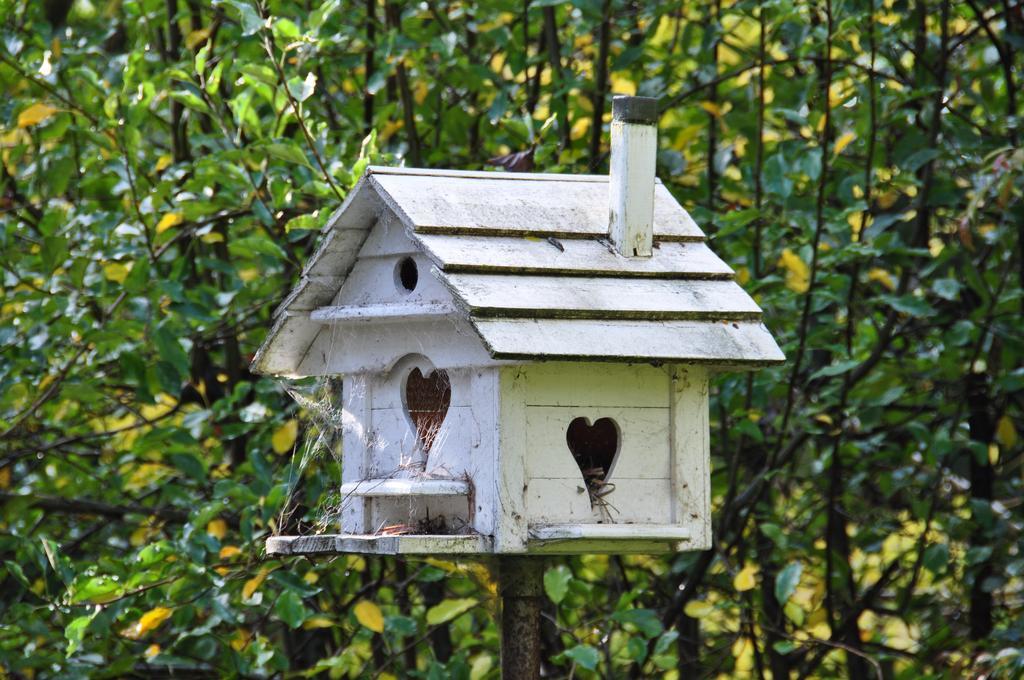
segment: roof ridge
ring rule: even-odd
[[[462,170],[435,168],[420,168],[398,167],[372,165],[367,167],[366,174],[404,175],[446,177],[495,180],[544,181],[586,182],[601,183],[608,183],[608,175],[561,173],[549,173],[535,172],[531,173],[509,172],[497,170]],[[660,179],[655,178],[656,185],[662,183]]]

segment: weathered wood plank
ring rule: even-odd
[[[349,322],[402,322],[427,320],[452,316],[457,312],[456,308],[450,304],[434,302],[401,302],[399,303],[389,303],[351,306],[327,306],[316,309],[310,313],[309,320],[320,323],[331,324]]]
[[[607,175],[544,173],[511,173],[500,170],[486,170],[480,171],[447,169],[441,168],[423,168],[401,167],[370,165],[367,170],[367,174],[376,176],[383,175],[468,178],[487,179],[499,179],[513,181],[564,181],[587,182],[607,182]]]
[[[372,409],[372,395],[373,382],[369,374],[348,374],[343,380],[342,409],[342,450],[345,454],[345,463],[342,467],[342,484],[354,483],[368,477],[370,462],[367,454],[373,426]],[[344,532],[361,533],[367,531],[369,505],[367,500],[359,497],[349,497],[343,496],[341,504],[341,527]]]
[[[430,496],[469,496],[469,483],[463,480],[431,479],[401,479],[387,478],[385,479],[369,479],[343,484],[341,488],[341,496],[382,497],[392,496],[407,497]]]
[[[493,492],[495,501],[498,505],[495,515],[496,519],[495,544],[496,551],[503,553],[525,552],[527,541],[527,522],[524,493],[526,486],[525,460],[526,454],[526,440],[525,375],[516,367],[507,367],[500,370],[499,391],[494,397],[499,409],[499,444],[495,461],[496,465],[495,486]]]
[[[625,258],[615,253],[606,242],[590,239],[569,239],[549,241],[539,238],[418,234],[417,239],[423,244],[432,260],[446,273],[501,273],[582,276],[604,276],[657,278],[732,279],[734,271],[703,243],[660,243],[650,258]]]
[[[531,524],[529,528],[530,538],[536,540],[596,539],[611,540],[645,540],[668,541],[689,541],[692,537],[691,532],[685,527],[671,525],[638,523],[634,524],[623,523],[607,524],[573,524]]]
[[[671,443],[671,493],[672,519],[674,523],[689,528],[695,550],[711,548],[710,464],[708,378],[706,369],[698,366],[685,367],[675,367],[672,383],[671,429],[669,439]]]
[[[545,362],[524,367],[527,378],[525,399],[527,406],[619,407],[626,405],[636,408],[668,408],[669,376],[665,368],[652,366],[646,363],[605,365],[596,370],[592,365],[576,362]]]
[[[471,233],[501,235],[574,236],[605,236],[608,232],[608,183],[599,181],[570,182],[555,180],[544,182],[513,181],[500,177],[491,178],[461,177],[446,175],[397,175],[375,174],[370,177],[386,196],[385,202],[404,218],[419,233]],[[657,184],[654,191],[654,240],[701,241],[705,235],[663,185]]]
[[[613,361],[655,361],[704,364],[741,369],[784,362],[785,357],[766,328],[761,323],[741,321],[726,322],[676,321],[649,322],[635,321],[608,321],[505,319],[474,319],[473,323],[493,357],[500,360],[551,360],[555,359]]]
[[[390,370],[396,360],[410,354],[426,354],[434,366],[445,369],[472,366],[486,366],[499,364],[489,354],[468,322],[462,318],[446,318],[433,320],[413,321],[386,325],[385,333],[381,324],[369,323],[342,324],[326,326],[315,324],[321,331],[311,345],[307,342],[308,351],[292,372],[308,376],[336,374],[345,375],[352,372]]]
[[[592,279],[558,276],[524,276],[477,274],[442,274],[442,281],[456,297],[476,316],[542,319],[550,318],[668,320],[677,319],[760,319],[761,310],[749,295],[735,282],[729,281],[600,278]]]
[[[464,554],[477,555],[492,553],[492,541],[490,537],[478,535],[414,535],[390,536],[336,534],[305,536],[277,536],[268,538],[265,545],[268,555],[317,555],[328,556],[348,553],[425,555],[446,554]]]
[[[582,478],[533,478],[528,481],[526,493],[527,515],[531,522],[551,523],[566,522],[631,522],[671,524],[670,480],[666,479],[627,479],[621,478],[614,480],[614,490],[592,506]]]
[[[592,424],[600,418],[611,418],[620,432],[619,449],[607,481],[616,482],[620,479],[668,479],[671,472],[669,465],[669,408],[639,408],[627,406],[601,407],[549,406],[532,406],[527,408],[526,438],[527,442],[526,473],[529,479],[550,478],[571,478],[583,484],[582,474],[566,442],[568,425],[577,417],[585,417]],[[620,403],[629,403],[624,397]],[[560,499],[555,498],[551,502],[558,503]]]

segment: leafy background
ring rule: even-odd
[[[497,676],[494,579],[484,565],[349,556],[326,562],[265,560],[262,543],[273,532],[311,531],[325,523],[338,475],[315,400],[296,403],[277,382],[246,371],[273,307],[291,286],[323,223],[369,162],[462,168],[484,168],[487,160],[556,172],[606,171],[608,103],[613,92],[656,96],[661,102],[659,173],[760,303],[789,360],[779,369],[716,378],[712,404],[715,549],[679,556],[552,559],[545,576],[544,667],[550,677],[1019,677],[1024,671],[1024,557],[1021,553],[1024,259],[1024,167],[1019,110],[1024,14],[1018,1],[885,0],[643,3],[636,0],[347,1],[0,0],[0,123],[3,298],[0,302],[0,668],[10,677],[277,676],[484,678]]]

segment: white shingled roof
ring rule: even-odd
[[[448,289],[494,360],[595,360],[696,363],[742,368],[783,362],[784,356],[761,320],[761,309],[733,279],[733,271],[707,247],[705,235],[659,180],[655,186],[654,252],[650,258],[620,256],[608,244],[608,176],[430,170],[371,167],[327,224],[320,244],[297,285],[275,313],[275,325],[252,363],[257,372],[294,375],[322,324],[309,315],[330,303],[345,281],[369,232],[385,212],[391,211],[435,266],[432,272]]]

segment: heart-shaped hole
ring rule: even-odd
[[[610,418],[604,417],[597,420],[591,425],[587,418],[579,417],[571,421],[566,432],[567,444],[582,474],[592,497],[601,495],[618,452],[620,435],[618,425]]]
[[[435,370],[424,376],[418,367],[412,370],[407,378],[405,390],[405,407],[416,430],[418,439],[425,454],[429,453],[449,408],[451,399],[451,388],[448,374],[442,370]]]

